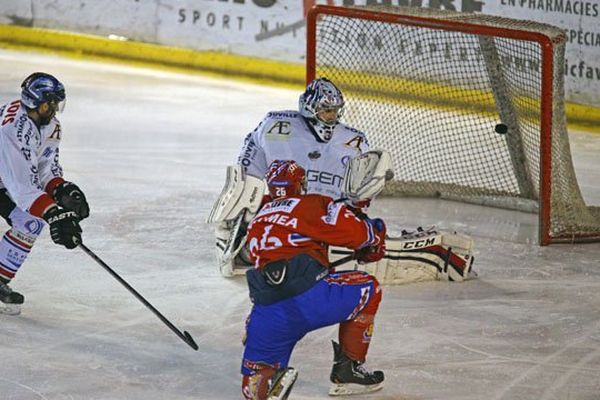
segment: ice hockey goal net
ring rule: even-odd
[[[394,158],[395,178],[386,188],[386,192],[397,195],[432,196],[528,211],[539,212],[539,244],[600,240],[600,208],[587,206],[582,197],[573,168],[564,112],[564,50],[566,38],[562,30],[545,24],[491,16],[412,7],[375,6],[359,7],[315,6],[307,16],[307,81],[320,76],[328,77],[342,89],[346,99],[345,122],[367,133],[372,147],[389,149]]]

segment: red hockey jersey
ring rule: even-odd
[[[253,263],[259,268],[272,261],[291,258],[301,253],[310,255],[323,265],[328,266],[328,245],[333,245],[356,249],[376,245],[382,240],[367,221],[360,219],[342,203],[335,203],[330,198],[314,194],[295,197],[282,198],[266,203],[260,210],[248,226],[248,242]]]

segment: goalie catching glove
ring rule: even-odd
[[[350,160],[346,169],[344,180],[344,192],[350,203],[356,207],[361,208],[361,203],[374,199],[383,189],[387,181],[393,179],[393,167],[390,154],[385,150],[372,150]]]

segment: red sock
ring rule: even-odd
[[[245,400],[266,400],[269,389],[269,379],[276,373],[276,368],[264,365],[259,369],[254,371],[251,375],[244,375],[242,381],[242,393]]]
[[[339,329],[339,341],[343,351],[350,359],[361,362],[365,361],[366,356],[373,332],[373,326],[374,318],[381,300],[382,294],[378,282],[374,279],[374,292],[371,296],[367,304],[359,314],[354,319],[341,323]]]

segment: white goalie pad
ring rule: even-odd
[[[215,245],[216,255],[219,270],[224,277],[229,277],[245,273],[248,263],[244,260],[237,260],[236,256],[244,249],[247,234],[246,230],[249,222],[259,209],[266,186],[263,180],[244,174],[240,166],[228,166],[225,185],[219,197],[215,202],[206,223],[218,223],[215,231],[216,239]]]
[[[390,154],[385,150],[372,150],[350,160],[345,172],[344,183],[344,192],[346,197],[353,201],[371,200],[382,191],[387,181],[393,178],[393,166]]]
[[[361,264],[353,262],[340,267],[340,269],[354,268],[365,271],[376,277],[381,284],[402,284],[432,280],[442,280],[460,282],[477,276],[472,269],[473,261],[473,241],[469,236],[447,232],[440,232],[431,228],[426,230],[420,229],[414,232],[404,232],[402,236],[397,238],[386,238],[386,253],[383,259],[375,263]],[[330,248],[330,262],[352,253],[346,249]]]
[[[216,239],[215,246],[216,257],[219,270],[224,277],[232,277],[236,275],[244,275],[248,267],[252,265],[249,261],[247,254],[241,254],[244,253],[247,235],[246,211],[244,210],[239,215],[233,223],[229,225],[223,223],[216,228],[215,233]],[[243,256],[237,257],[239,253]]]
[[[250,217],[256,213],[261,204],[262,198],[267,186],[263,180],[243,173],[241,166],[237,165],[235,166],[228,166],[226,172],[226,181],[223,189],[220,195],[215,202],[211,211],[207,219],[207,223],[216,223],[226,221],[232,221],[238,218],[242,211],[247,210]]]

